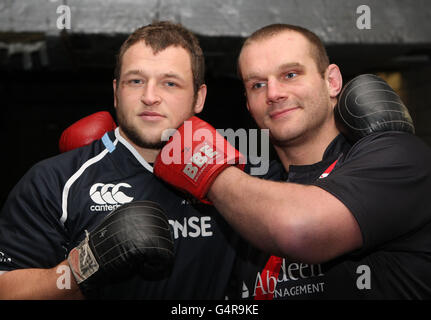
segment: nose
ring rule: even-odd
[[[143,91],[141,97],[141,101],[146,105],[150,106],[155,105],[160,103],[161,99],[156,84],[150,81],[143,87]]]
[[[267,84],[267,103],[270,104],[280,102],[286,99],[287,95],[284,89],[283,88],[282,83],[276,79],[273,79],[269,78]]]

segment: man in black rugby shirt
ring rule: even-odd
[[[229,223],[260,251],[250,248],[244,250],[237,287],[237,297],[260,299],[348,299],[431,298],[431,202],[426,200],[431,189],[431,150],[419,138],[412,134],[411,120],[394,92],[381,79],[368,75],[359,77],[341,94],[343,98],[337,106],[337,98],[342,88],[342,77],[338,66],[329,63],[324,47],[316,35],[301,27],[277,24],[265,27],[257,31],[244,42],[238,62],[240,76],[244,82],[248,109],[260,128],[269,129],[271,139],[280,160],[272,164],[265,180],[250,176],[230,165],[229,156],[219,155],[217,164],[195,165],[192,171],[164,163],[161,158],[155,162],[155,174],[178,188],[188,191],[197,198],[210,200]],[[340,134],[333,111],[337,107],[348,110],[339,116],[351,124],[345,135]],[[221,151],[209,138],[206,154]],[[208,124],[199,123],[199,129],[204,128],[216,136],[214,129]],[[193,152],[199,158],[203,157],[198,146]],[[351,136],[357,138],[349,141],[345,138]],[[168,146],[177,142],[173,139]]]
[[[177,299],[224,299],[224,292],[234,259],[234,253],[229,243],[230,234],[226,224],[212,207],[192,204],[180,193],[154,177],[152,164],[162,145],[162,132],[167,129],[176,128],[192,115],[202,110],[206,95],[204,80],[204,58],[196,37],[180,25],[166,22],[158,22],[138,29],[125,41],[120,50],[113,87],[119,127],[87,146],[70,151],[36,164],[14,188],[0,214],[0,298],[37,299],[82,298],[83,294],[74,280],[81,277],[80,271],[94,280],[92,268],[86,261],[85,241],[78,249],[83,255],[70,255],[81,241],[86,238],[86,231],[92,232],[109,212],[136,200],[148,200],[158,203],[168,217],[174,240],[175,261],[170,276],[144,278],[139,274],[131,274],[129,278],[115,283],[109,283],[109,276],[93,284],[89,297],[102,298]],[[76,257],[83,263],[75,270],[68,289],[67,282],[58,281],[65,273],[69,265],[76,267]],[[79,133],[84,130],[80,122],[73,129]],[[104,237],[107,229],[101,228],[99,237]],[[112,276],[123,273],[118,266]],[[74,141],[61,141],[67,145],[75,145]],[[142,228],[130,224],[130,230]],[[70,134],[68,139],[76,139],[75,134]]]

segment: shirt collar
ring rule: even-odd
[[[119,126],[113,131],[109,132],[102,141],[107,149],[109,150],[111,159],[116,163],[117,167],[123,171],[131,172],[132,171],[145,169],[151,173],[153,173],[153,168],[139,153],[119,132]],[[114,146],[114,148],[110,148],[107,146]]]
[[[310,165],[289,165],[289,173],[285,172],[284,176],[285,180],[295,182],[306,183],[310,183],[317,179],[333,162],[340,158],[347,153],[351,146],[342,134],[339,134],[328,146],[325,150],[321,161]]]

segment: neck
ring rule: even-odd
[[[119,134],[137,151],[143,158],[146,162],[150,163],[154,163],[160,151],[160,149],[156,149],[144,148],[137,145],[131,140],[127,137],[127,135],[122,131],[120,126]]]
[[[134,145],[133,145],[134,147],[143,158],[149,163],[153,164],[155,161],[160,151],[159,149],[147,149],[138,147]]]
[[[316,163],[322,160],[324,152],[328,146],[335,138],[340,133],[334,124],[333,126],[321,128],[319,133],[313,132],[313,134],[308,135],[302,135],[296,139],[293,140],[282,146],[274,146],[275,149],[286,171],[289,171],[289,165],[308,165]]]

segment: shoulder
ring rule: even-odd
[[[428,180],[431,184],[431,148],[422,140],[413,134],[391,131],[369,135],[356,142],[343,158],[340,164],[336,167],[327,180],[344,177],[351,183],[354,176],[359,181],[376,184],[378,179],[383,187],[386,182],[393,181],[398,181],[398,186],[401,181],[408,182],[419,181],[423,182]],[[319,185],[327,181],[319,181]]]
[[[44,191],[51,194],[61,190],[69,179],[78,172],[88,166],[97,162],[102,159],[107,152],[103,145],[99,140],[92,143],[92,144],[63,153],[40,161],[33,165],[24,175],[17,184],[14,189],[23,190],[36,189],[40,193]]]
[[[376,133],[363,138],[354,144],[344,158],[342,163],[339,167],[349,168],[354,171],[379,169],[383,172],[394,174],[397,176],[405,176],[414,172],[421,171],[423,175],[431,175],[431,148],[420,138],[412,134],[400,132],[389,131],[389,132]]]
[[[349,152],[348,157],[354,157],[360,154],[371,154],[374,152],[384,152],[389,154],[387,155],[397,155],[402,157],[413,158],[430,159],[431,155],[431,148],[421,139],[415,135],[408,133],[393,131],[388,131],[386,132],[372,134],[361,139],[353,145]]]

